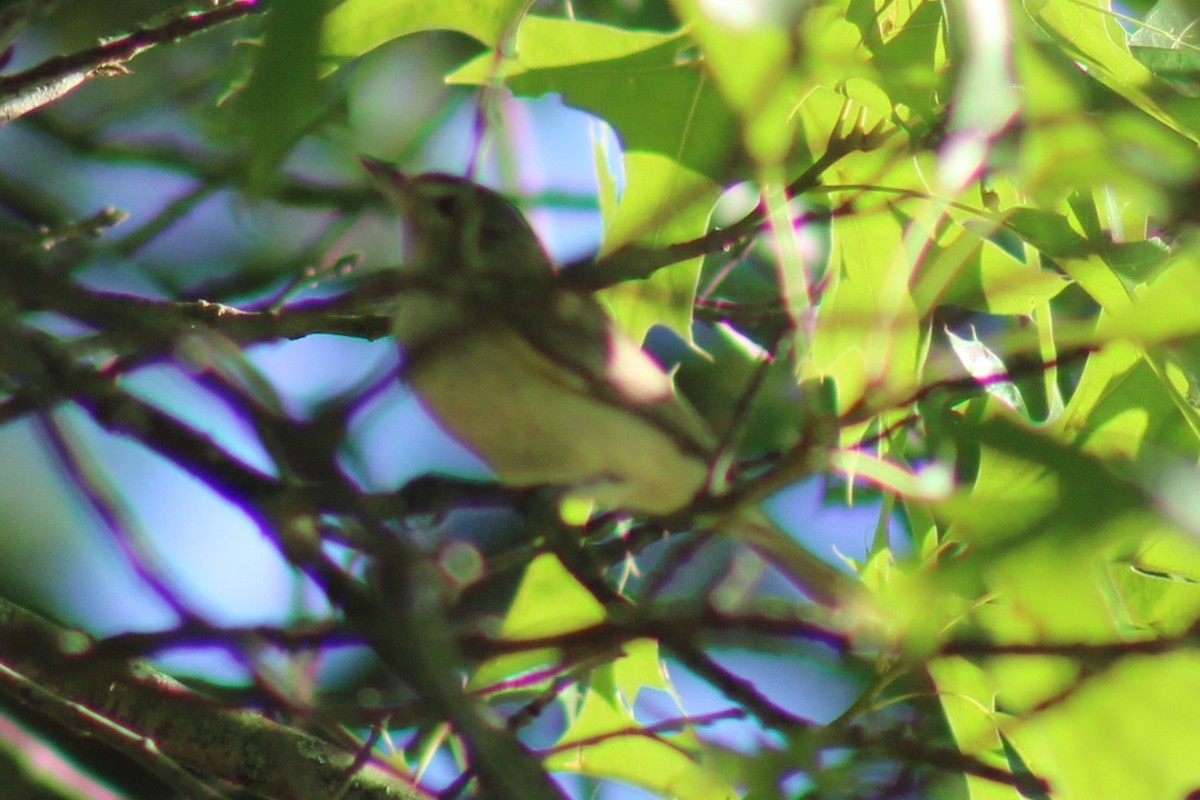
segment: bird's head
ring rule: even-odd
[[[386,162],[362,157],[361,162],[384,196],[393,204],[401,219],[403,257],[407,265],[419,270],[444,275],[487,277],[506,280],[535,277],[544,278],[552,272],[552,265],[532,228],[515,205],[498,193],[463,178],[441,173],[407,175]]]

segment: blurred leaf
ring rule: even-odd
[[[625,191],[605,233],[602,252],[608,253],[634,242],[659,246],[702,236],[722,181],[739,161],[739,152],[726,146],[735,132],[734,120],[697,62],[688,57],[689,42],[683,33],[664,34],[628,31],[593,23],[529,16],[518,31],[514,55],[496,64],[490,55],[484,55],[447,77],[451,83],[484,83],[496,76],[517,95],[537,96],[556,91],[569,104],[600,117],[615,129],[624,151]],[[653,324],[664,324],[690,339],[690,310],[700,259],[693,259],[657,273],[648,281],[616,287],[605,294],[611,310],[638,341]]]
[[[830,377],[836,382],[840,410],[852,407],[868,390],[914,386],[919,365],[920,335],[917,308],[907,287],[914,270],[904,249],[906,218],[893,210],[890,193],[876,197],[853,188],[830,194],[831,204],[851,203],[857,212],[833,217],[829,278],[808,349],[809,359],[802,372],[801,378]],[[890,187],[905,187],[921,183],[912,160],[880,151],[849,156],[830,171],[830,183],[855,187],[864,183],[877,183]]]
[[[707,6],[697,0],[674,0],[673,5],[704,54],[706,65],[719,91],[731,110],[740,117],[742,139],[749,154],[760,164],[773,166],[782,163],[790,150],[796,118],[791,113],[796,99],[806,89],[803,72],[793,69],[797,62],[799,40],[790,36],[786,27],[774,19],[750,20],[737,26],[715,15],[722,12],[720,6]],[[798,4],[796,15],[802,14],[803,4]]]
[[[1036,306],[1053,298],[1069,285],[1069,280],[1057,272],[1037,268],[1020,260],[1008,249],[996,243],[998,223],[984,223],[977,219],[968,219],[959,224],[947,224],[938,242],[929,246],[914,276],[912,294],[921,316],[931,313],[936,306],[949,304],[997,315],[1029,315]]]
[[[264,38],[248,83],[233,99],[233,119],[229,122],[234,135],[246,142],[248,163],[245,184],[251,194],[262,193],[276,178],[279,167],[298,140],[309,131],[324,110],[322,102],[323,92],[318,83],[318,52],[325,5],[324,0],[277,0],[266,18]]]
[[[328,72],[392,40],[415,33],[433,30],[453,30],[471,36],[490,48],[504,48],[513,28],[522,18],[528,0],[440,0],[432,3],[421,0],[344,0],[327,15],[321,33],[320,49],[323,67]]]
[[[1200,709],[1180,706],[1179,699],[1200,690],[1200,658],[1193,652],[1180,652],[1153,659],[1126,659],[1079,687],[1073,694],[1026,725],[1014,720],[1012,736],[1035,767],[1049,779],[1061,797],[1119,798],[1132,796],[1183,797],[1200,785],[1200,744],[1187,733],[1200,723]],[[1096,752],[1101,747],[1108,757],[1089,761],[1088,754]],[[1142,765],[1151,763],[1161,765],[1147,772]]]
[[[491,55],[482,55],[446,78],[451,83],[481,84],[498,77],[517,95],[536,97],[551,92],[560,93],[568,104],[601,117],[615,129],[625,152],[646,152],[668,157],[691,173],[713,179],[723,178],[737,162],[738,151],[729,151],[728,142],[735,137],[735,122],[697,61],[691,57],[689,40],[683,32],[665,34],[623,30],[588,22],[530,16],[520,25],[513,54],[496,65]],[[655,194],[660,214],[692,200],[692,183],[671,186],[665,197]],[[610,248],[631,239],[608,243]],[[646,188],[659,190],[657,183]]]
[[[955,192],[964,188],[986,163],[992,143],[1017,112],[1019,103],[1012,67],[1012,38],[1008,4],[1005,0],[956,0],[946,5],[951,24],[950,28],[959,58],[955,60],[957,85],[946,138],[940,147],[938,170],[939,183],[947,191]]]
[[[1081,677],[1070,692],[1034,716],[995,716],[989,724],[986,704],[1004,689],[1005,681],[985,670],[942,662],[934,670],[946,706],[958,709],[956,735],[964,749],[989,745],[1003,735],[1017,748],[1031,771],[1049,782],[1055,798],[1186,797],[1200,782],[1200,747],[1187,732],[1200,722],[1200,714],[1190,706],[1180,708],[1180,699],[1200,690],[1200,656],[1184,651],[1155,658],[1128,658],[1090,677]],[[977,779],[970,781],[972,798],[1020,798],[1015,790],[1002,787],[987,788]],[[1034,669],[1047,659],[1027,658],[1009,662],[1013,670]],[[1095,759],[1096,752],[1105,752],[1105,758]],[[1000,751],[993,745],[988,749],[998,755]],[[1147,771],[1145,764],[1160,765]],[[977,720],[972,728],[965,722]]]
[[[960,506],[957,518],[970,521],[972,541],[1011,541],[1030,535],[1037,538],[1068,534],[1075,530],[1085,530],[1089,536],[1101,536],[1110,522],[1115,523],[1126,513],[1137,513],[1143,510],[1142,493],[1127,481],[1110,471],[1108,464],[1057,440],[1052,431],[1036,431],[1005,417],[996,417],[971,428],[971,435],[981,442],[989,456],[981,466],[969,505]],[[1001,502],[1004,496],[1021,498],[1020,508],[1004,520],[989,520],[986,503]],[[1087,504],[1066,502],[1087,496],[1093,500]],[[1052,520],[1062,523],[1061,529],[1047,523]]]

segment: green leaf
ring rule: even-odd
[[[1195,312],[1195,301],[1200,295],[1200,259],[1193,253],[1181,253],[1158,278],[1135,295],[1106,305],[1109,314],[1098,327],[1098,334],[1106,338],[1117,338],[1137,342],[1144,346],[1181,340],[1196,335],[1200,330],[1200,320]]]
[[[627,705],[616,694],[601,687],[588,690],[578,714],[545,761],[547,769],[577,772],[592,777],[623,781],[655,792],[664,797],[675,797],[684,800],[725,800],[738,795],[734,788],[700,762],[703,751],[693,735],[687,731],[669,735],[644,733]]]
[[[719,187],[706,177],[691,173],[669,157],[649,152],[627,152],[623,160],[627,178],[616,212],[605,230],[601,253],[609,253],[631,243],[658,246],[699,238],[707,231],[709,217],[719,193]],[[647,280],[622,282],[598,294],[611,313],[636,341],[641,341],[652,326],[662,325],[672,330],[684,340],[690,342],[693,305],[702,258],[693,258],[657,271]]]
[[[481,56],[447,77],[451,83],[483,83],[499,77],[515,94],[534,97],[553,92],[561,94],[565,103],[600,117],[613,127],[621,142],[626,182],[621,201],[605,232],[601,251],[608,254],[627,244],[662,245],[697,238],[706,231],[708,219],[724,178],[736,172],[740,151],[727,147],[735,132],[734,120],[698,63],[689,57],[690,40],[681,32],[666,34],[629,31],[595,23],[530,16],[519,27],[514,55],[497,64],[491,55]],[[605,294],[606,302],[625,328],[639,341],[652,324],[664,324],[690,340],[691,303],[701,260],[693,259],[657,273],[648,282],[617,287]]]
[[[861,39],[861,47],[871,53],[874,70],[870,79],[878,83],[902,116],[910,112],[923,126],[932,125],[940,113],[937,97],[939,93],[948,93],[943,13],[945,7],[940,3],[899,3],[852,0],[846,9],[846,18],[858,27]],[[822,35],[815,31],[814,37]]]
[[[1047,778],[1054,790],[1054,797],[1111,800],[1130,797],[1185,797],[1200,784],[1200,744],[1191,733],[1200,723],[1200,709],[1181,700],[1200,690],[1200,657],[1188,650],[1152,658],[1127,658],[1078,684],[1067,696],[1032,718],[1013,719],[1005,728],[1035,773]]]
[[[638,694],[642,689],[658,689],[674,694],[658,656],[657,644],[649,640],[638,640],[625,645],[622,655],[592,672],[590,685],[579,708],[567,711],[572,721],[545,762],[548,768],[579,772],[593,777],[620,780],[672,797],[712,800],[734,796],[734,790],[719,776],[702,765],[703,749],[688,730],[668,735],[645,735],[632,710]]]
[[[660,657],[658,643],[650,639],[640,639],[628,643],[624,646],[621,656],[601,669],[612,671],[612,688],[632,708],[636,702],[639,692],[645,689],[659,690],[674,695],[674,690],[669,683],[665,669]]]
[[[577,630],[603,622],[606,617],[603,605],[566,570],[554,555],[544,554],[537,557],[527,568],[519,589],[510,606],[501,628],[501,635],[506,638],[517,639],[550,636]]]
[[[1083,258],[1090,254],[1093,250],[1087,238],[1072,227],[1069,220],[1063,215],[1039,209],[1019,207],[1005,211],[1006,225],[1026,242],[1052,257],[1058,259]]]
[[[676,375],[678,387],[717,431],[741,430],[741,435],[736,444],[738,453],[749,457],[784,451],[796,445],[814,415],[821,413],[814,397],[797,389],[792,364],[788,359],[771,357],[762,347],[740,334],[731,324],[723,322],[713,326],[711,335],[703,338],[700,344],[704,352],[691,354],[682,364]],[[751,386],[757,387],[747,406],[746,391]]]
[[[946,225],[938,241],[929,245],[914,277],[912,295],[922,317],[929,314],[939,305],[951,304],[996,315],[1029,315],[1038,305],[1055,297],[1069,284],[1069,280],[1057,272],[1037,268],[1020,260],[1010,250],[996,243],[998,224],[973,218]]]
[[[1200,28],[1196,25],[1200,18],[1194,8],[1175,0],[1159,0],[1146,17],[1143,24],[1130,37],[1131,53],[1157,76],[1186,87],[1194,94],[1198,86],[1196,80],[1200,75],[1200,48],[1196,47],[1200,39]]]
[[[981,445],[979,474],[969,494],[937,504],[943,519],[953,520],[948,536],[970,547],[963,556],[943,563],[940,576],[944,586],[972,587],[971,593],[998,591],[1012,609],[1012,619],[1037,627],[1044,635],[1070,640],[1110,639],[1117,628],[1111,614],[1112,587],[1099,578],[1114,549],[1136,547],[1153,515],[1146,509],[1145,496],[1138,486],[1111,472],[1107,463],[1057,440],[1054,428],[1034,431],[1007,418],[999,417],[970,428],[970,440]]]
[[[809,360],[803,367],[802,378],[832,378],[836,383],[839,409],[851,408],[869,389],[895,389],[916,385],[920,354],[919,316],[908,286],[914,268],[905,247],[906,219],[891,208],[890,193],[877,197],[856,189],[830,193],[831,204],[852,203],[857,213],[836,215],[832,222],[830,275],[808,348]],[[901,188],[921,184],[913,161],[878,151],[849,156],[830,171],[831,184],[859,185],[868,174],[882,185]]]
[[[1041,21],[1043,28],[1059,39],[1068,51],[1098,71],[1114,88],[1132,98],[1142,97],[1138,91],[1152,80],[1149,71],[1130,54],[1125,33],[1107,0],[1037,0],[1026,7]]]
[[[796,99],[806,88],[803,72],[794,68],[797,63],[796,47],[801,41],[790,35],[786,27],[769,20],[732,26],[728,20],[716,16],[721,10],[717,7],[709,7],[697,0],[674,0],[673,4],[679,17],[688,27],[692,37],[704,53],[706,65],[727,105],[740,117],[742,140],[752,158],[762,165],[781,165],[790,151],[796,119],[792,113]]]
[[[558,635],[602,623],[607,616],[603,607],[588,590],[575,579],[554,555],[544,554],[534,559],[529,565],[501,626],[501,638],[516,640]],[[551,664],[558,660],[557,650],[547,649],[497,657],[483,664],[471,678],[471,687],[483,688],[526,671]]]
[[[962,659],[939,659],[929,664],[929,672],[937,687],[943,711],[959,749],[994,766],[1005,766],[1001,751],[1000,732],[994,706],[994,697],[988,676],[978,667]],[[1020,800],[1021,796],[1015,788],[999,784],[968,774],[965,778],[971,800]]]
[[[471,36],[490,48],[503,47],[520,19],[527,4],[525,0],[441,0],[432,3],[421,0],[344,0],[328,14],[322,29],[321,54],[326,71],[330,71],[392,40],[418,32],[434,30],[452,30]]]
[[[320,101],[323,93],[318,84],[318,49],[325,4],[322,0],[279,0],[267,18],[263,44],[259,50],[249,82],[233,100],[233,118],[230,125],[237,138],[243,140],[247,151],[248,169],[244,176],[245,184],[252,194],[261,193],[275,177],[279,167],[296,142],[310,130],[324,110]]]
[[[1009,738],[1001,734],[1001,743],[1010,771],[1017,780],[1028,782],[1036,777],[1019,751]],[[1039,789],[1022,791],[1022,795],[1030,800],[1053,800],[1047,793]]]
[[[616,130],[624,150],[665,155],[694,174],[718,179],[730,174],[730,166],[737,162],[737,151],[731,152],[728,146],[736,131],[734,120],[699,63],[689,57],[691,42],[683,32],[665,34],[630,31],[599,24],[529,15],[520,26],[513,54],[497,64],[492,54],[484,54],[447,77],[450,83],[481,84],[498,78],[517,95],[535,97],[556,91],[567,104],[601,117]],[[685,181],[668,198],[686,204],[694,187]]]
[[[1114,561],[1108,570],[1121,604],[1121,612],[1132,629],[1140,635],[1181,636],[1200,618],[1200,549],[1192,538],[1164,528],[1157,536],[1147,537],[1147,543],[1128,558]]]

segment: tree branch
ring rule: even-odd
[[[78,730],[84,730],[162,776],[180,767],[208,773],[263,797],[315,798],[336,796],[356,800],[432,800],[415,785],[375,764],[357,765],[355,753],[343,752],[324,741],[269,720],[254,712],[221,708],[143,662],[95,659],[91,654],[92,640],[81,632],[62,628],[0,597],[0,693]]]
[[[157,27],[144,27],[91,48],[66,55],[51,58],[25,71],[0,77],[0,125],[22,116],[59,99],[93,77],[127,74],[123,64],[156,45],[170,43],[227,22],[264,11],[264,4],[256,0],[230,0],[210,11],[184,13]]]

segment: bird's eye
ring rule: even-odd
[[[433,201],[433,206],[439,214],[445,217],[453,216],[457,208],[458,202],[456,196],[449,194],[437,196]]]

